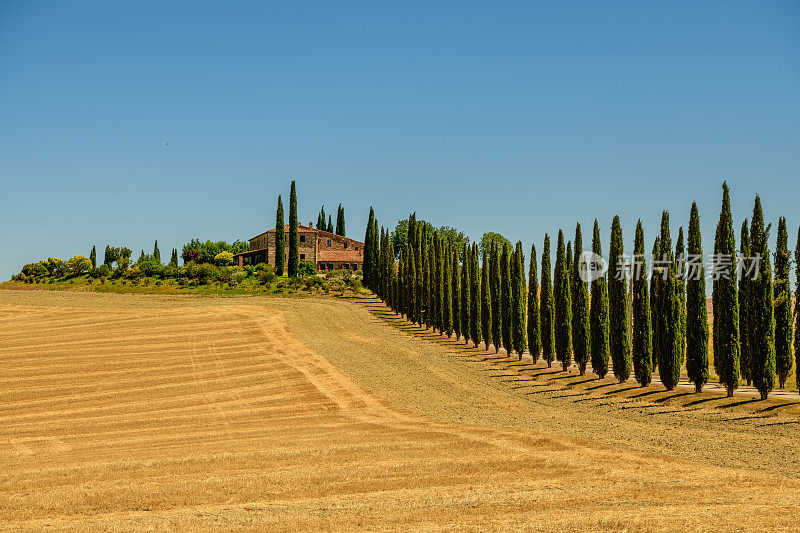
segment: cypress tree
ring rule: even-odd
[[[459,256],[457,247],[451,240],[450,244],[451,266],[451,274],[452,294],[451,298],[452,312],[452,323],[456,341],[458,341],[462,332],[461,323],[461,295],[459,261]]]
[[[324,205],[323,205],[318,215],[317,226],[317,228],[323,231],[325,231],[326,227],[326,219]]]
[[[280,194],[278,198],[276,216],[276,227],[275,262],[275,271],[278,276],[282,276],[284,273],[284,267],[286,260],[285,242],[286,238],[284,228],[284,210]]]
[[[469,250],[465,243],[462,249],[462,255],[463,259],[461,271],[461,329],[464,338],[465,344],[468,344],[470,339],[470,320],[473,309],[471,303],[471,288]]]
[[[562,230],[559,230],[557,242],[556,260],[554,276],[554,286],[553,290],[554,300],[554,341],[557,360],[562,363],[562,369],[566,372],[571,363],[572,344],[571,333],[572,324],[571,313],[571,302],[570,275]]]
[[[170,262],[170,266],[178,267],[178,258],[177,249],[173,248]]]
[[[397,280],[397,292],[396,296],[397,306],[397,310],[401,317],[405,314],[405,278],[403,254],[401,253],[398,263]]]
[[[686,329],[686,291],[685,268],[685,251],[683,226],[679,227],[679,234],[675,254],[675,259],[677,266],[676,288],[678,301],[679,329],[678,330],[678,344],[680,352],[680,363],[682,366],[685,359]]]
[[[481,277],[480,274],[477,243],[473,243],[470,253],[470,274],[471,288],[470,299],[471,303],[470,324],[470,334],[474,347],[478,348],[482,335],[481,296],[480,281]]]
[[[104,260],[103,264],[111,268],[113,261],[111,255],[110,245],[107,245],[104,252]]]
[[[799,227],[795,253],[795,261],[796,289],[794,313],[795,323],[794,345],[796,376],[796,384],[799,390],[800,388],[800,298],[796,295],[800,294],[800,229]]]
[[[540,326],[542,349],[542,355],[548,366],[551,367],[555,356],[555,335],[554,324],[555,318],[554,313],[553,290],[551,278],[550,239],[548,234],[545,234],[541,266],[540,309]]]
[[[490,271],[487,250],[484,248],[482,256],[481,281],[481,330],[485,348],[488,351],[491,340],[492,328],[492,308],[491,304]]]
[[[292,180],[291,184],[290,199],[289,228],[288,263],[288,277],[296,277],[298,274],[299,260],[299,246],[298,223],[298,213],[296,187],[295,180]]]
[[[443,262],[442,267],[443,284],[442,291],[443,323],[443,330],[448,338],[453,334],[453,296],[451,254],[449,243],[442,241],[442,258]]]
[[[767,398],[774,387],[775,375],[775,320],[773,302],[772,270],[767,240],[769,235],[769,227],[764,227],[763,213],[759,196],[756,195],[750,233],[753,257],[758,258],[758,276],[751,282],[749,294],[752,306],[750,312],[751,370],[754,387],[759,390],[762,400]]]
[[[397,314],[397,275],[393,245],[390,241],[388,248],[389,264],[389,286],[390,288],[389,301],[390,308]]]
[[[443,303],[442,299],[443,287],[443,275],[441,251],[441,240],[436,231],[433,241],[433,259],[434,301],[434,327],[441,335],[444,331],[443,324]]]
[[[671,239],[669,225],[669,213],[665,210],[662,214],[659,257],[659,274],[662,278],[657,285],[658,295],[658,315],[654,317],[654,341],[659,344],[658,364],[660,380],[667,390],[673,390],[678,383],[680,375],[682,346],[681,341],[681,322],[679,306],[678,265],[671,248]]]
[[[537,254],[534,243],[532,243],[529,269],[527,305],[527,330],[528,348],[532,358],[533,363],[537,364],[541,348],[540,314],[539,305],[539,286],[538,277]]]
[[[527,341],[526,330],[526,290],[524,260],[524,254],[521,241],[518,241],[513,256],[514,263],[512,269],[512,344],[513,350],[517,352],[520,361],[525,350]]]
[[[423,303],[422,310],[422,321],[425,325],[425,329],[429,329],[431,324],[431,315],[430,310],[431,300],[430,261],[428,241],[426,237],[426,224],[423,224],[420,242],[421,247],[420,252],[422,263],[422,297],[421,302]]]
[[[585,261],[581,261],[583,248],[581,225],[577,223],[575,233],[575,244],[571,275],[572,281],[572,336],[574,357],[579,369],[579,374],[584,376],[589,356],[589,344],[590,340],[589,325],[589,317],[588,274]]]
[[[334,233],[334,229],[331,218],[331,216],[329,213],[328,218],[326,231],[329,233]]]
[[[608,371],[609,349],[609,306],[606,280],[605,275],[597,275],[592,281],[590,313],[590,352],[593,372],[598,375],[598,379],[603,379]],[[602,256],[599,228],[597,220],[595,219],[593,232],[592,251],[598,258]]]
[[[412,323],[416,323],[417,294],[416,287],[417,279],[416,281],[417,273],[415,255],[413,251],[407,247],[408,255],[407,269],[408,279],[407,278],[408,288],[407,292],[408,312],[408,318]]]
[[[372,249],[371,242],[373,231],[373,227],[375,223],[374,207],[370,207],[368,222],[365,234],[364,244],[363,273],[364,283],[368,288],[372,288],[370,279],[372,258]],[[319,225],[320,228],[324,228],[324,219],[323,224]],[[324,206],[322,214],[324,214]]]
[[[779,221],[777,245],[775,259],[774,305],[775,313],[775,346],[776,368],[780,389],[785,388],[785,383],[792,368],[792,327],[793,323],[790,281],[790,254],[788,248],[788,235],[785,217],[780,217]]]
[[[712,293],[713,305],[713,341],[715,368],[721,381],[726,386],[727,394],[731,398],[739,382],[739,325],[736,271],[733,259],[736,251],[730,205],[729,188],[724,181],[722,207],[717,228],[714,251],[720,263],[714,273]]]
[[[379,243],[378,222],[375,218],[372,228],[372,235],[370,239],[370,246],[371,250],[370,254],[372,258],[370,265],[370,279],[376,287],[379,280]]]
[[[96,268],[96,247],[97,246],[93,245],[89,258],[92,265],[92,268]]]
[[[503,313],[502,312],[502,303],[500,255],[498,244],[492,240],[490,262],[490,268],[491,288],[490,292],[492,300],[491,304],[493,313],[492,328],[492,342],[495,348],[497,354],[501,346]]]
[[[504,243],[503,250],[500,259],[500,273],[501,309],[502,317],[501,328],[502,346],[510,357],[513,348],[512,343],[512,330],[513,326],[512,309],[511,280],[511,255],[513,254],[509,243]]]
[[[739,329],[740,345],[739,358],[741,378],[746,381],[748,387],[751,383],[751,365],[749,331],[749,296],[748,285],[750,281],[749,276],[745,275],[752,263],[751,258],[750,243],[748,225],[748,219],[745,219],[742,224],[740,235],[740,264],[743,269],[742,273],[739,277],[739,290],[738,294],[739,312]]]
[[[656,340],[655,324],[653,322],[658,312],[659,307],[658,296],[659,282],[662,281],[662,276],[655,271],[655,265],[653,265],[653,274],[650,280],[650,305],[651,327],[651,341],[652,361],[651,368],[655,369],[658,363],[659,344]],[[658,236],[654,240],[652,251],[651,260],[655,262],[658,257],[660,248],[660,240]]]
[[[708,345],[709,331],[706,301],[705,274],[702,259],[703,255],[702,249],[700,223],[697,205],[693,202],[691,210],[688,239],[688,258],[697,263],[697,271],[690,272],[687,267],[686,296],[686,361],[687,373],[690,381],[695,384],[696,392],[702,392],[702,387],[708,380],[709,375],[708,360]]]
[[[154,245],[153,259],[160,265],[161,265],[161,260],[160,251],[158,247],[158,243],[156,238]]]
[[[345,225],[345,216],[344,209],[341,204],[339,204],[337,212],[336,230],[336,234],[342,236],[346,236]]]
[[[645,248],[644,234],[641,219],[637,223],[634,248],[634,273],[632,279],[633,302],[632,317],[633,324],[632,347],[632,355],[635,379],[642,386],[648,386],[652,379],[652,333],[649,296],[648,292],[647,265],[645,257]]]
[[[423,241],[422,237],[423,233],[423,224],[417,224],[415,227],[416,236],[415,237],[415,265],[417,269],[416,280],[417,302],[417,310],[416,321],[421,327],[423,324],[423,315],[427,302],[426,294],[424,292],[424,268],[425,264],[424,257],[425,257]]]
[[[620,383],[627,381],[630,375],[631,369],[630,343],[628,325],[628,309],[627,288],[625,267],[623,259],[623,239],[619,216],[615,216],[612,222],[611,239],[609,257],[608,284],[609,316],[609,345],[613,368],[613,373]]]

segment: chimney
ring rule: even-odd
[[[313,222],[309,222],[308,226],[309,226],[310,229],[313,229]]]

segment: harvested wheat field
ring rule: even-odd
[[[719,409],[691,409],[600,394],[581,394],[535,378],[529,361],[510,371],[512,362],[445,343],[433,343],[397,329],[371,313],[368,304],[330,299],[180,297],[36,291],[0,291],[0,527],[5,529],[154,530],[241,529],[517,529],[571,531],[780,530],[795,529],[800,512],[800,433],[796,418],[773,413],[756,416]]]

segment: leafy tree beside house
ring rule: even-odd
[[[482,234],[479,244],[479,249],[482,253],[485,251],[490,252],[493,242],[497,245],[499,250],[503,248],[507,244],[511,247],[511,242],[507,238],[500,234],[495,232],[487,232]]]

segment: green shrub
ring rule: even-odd
[[[311,276],[316,275],[317,271],[315,263],[311,261],[300,261],[298,269],[298,276],[302,277],[307,276]]]
[[[270,265],[260,264],[259,267],[263,265],[265,268],[259,269],[258,279],[261,284],[267,285],[271,284],[275,277],[274,269]]]

